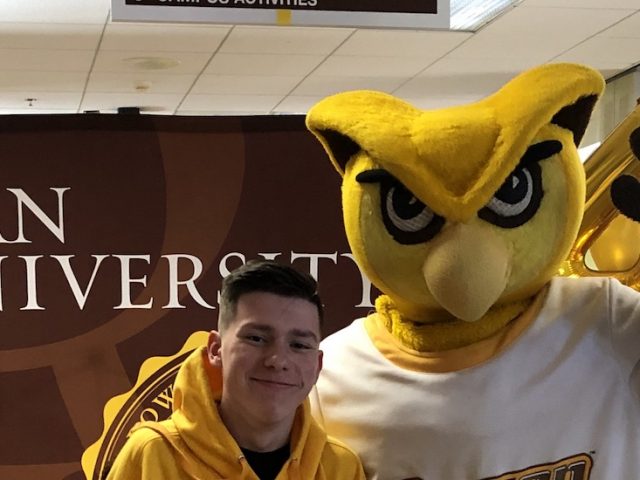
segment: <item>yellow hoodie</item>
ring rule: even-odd
[[[162,422],[145,422],[134,428],[129,439],[118,456],[108,476],[108,480],[259,480],[245,459],[239,447],[222,422],[217,410],[216,401],[220,398],[222,382],[220,370],[212,368],[206,360],[206,349],[202,347],[191,354],[181,367],[175,380],[173,411],[171,418]],[[363,480],[364,476],[360,462],[354,453],[341,443],[327,436],[311,416],[308,400],[298,410],[291,434],[291,455],[275,480]]]

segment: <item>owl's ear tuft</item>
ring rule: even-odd
[[[569,130],[573,133],[574,143],[577,147],[580,143],[585,132],[592,112],[598,97],[597,95],[588,95],[579,99],[573,104],[565,106],[555,114],[551,121],[551,123]]]
[[[344,173],[346,165],[350,158],[361,150],[361,147],[349,137],[335,130],[326,129],[316,131],[316,134],[323,144],[336,165],[342,173]]]

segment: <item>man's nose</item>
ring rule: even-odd
[[[284,348],[281,346],[274,346],[266,352],[265,362],[265,366],[279,370],[288,370],[289,366],[289,353],[286,348]]]

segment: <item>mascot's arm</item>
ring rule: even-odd
[[[319,425],[326,429],[325,424],[324,417],[322,412],[320,400],[318,390],[316,385],[312,390],[309,395],[310,402],[312,415]]]
[[[610,331],[614,351],[621,365],[624,377],[630,379],[630,386],[640,400],[640,294],[634,290],[621,284],[616,279],[611,279],[609,283],[610,317]]]
[[[609,296],[611,305],[610,320],[613,347],[620,360],[625,378],[630,378],[630,386],[640,400],[640,296],[636,291],[622,285],[616,280],[611,280]],[[611,198],[613,203],[622,214],[634,221],[640,222],[640,182],[635,178],[629,175],[621,175],[611,185]],[[640,162],[640,126],[632,131],[629,137],[629,145],[632,153],[636,160]]]

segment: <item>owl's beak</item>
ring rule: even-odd
[[[505,241],[490,229],[479,224],[467,224],[459,223],[448,227],[435,239],[431,250],[422,267],[424,278],[429,291],[442,307],[457,318],[469,322],[477,321],[490,309],[505,290],[510,272],[510,255]]]

